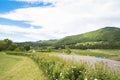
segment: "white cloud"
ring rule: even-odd
[[[50,3],[54,3],[58,0],[14,0],[20,2],[21,2],[34,3],[38,3],[43,2],[44,4],[48,3],[52,2]]]
[[[0,39],[7,38],[9,38],[13,40],[14,41],[20,41],[18,42],[25,41],[30,41],[30,40],[34,41],[39,40],[43,40],[54,39],[58,37],[63,37],[62,33],[56,32],[58,33],[53,32],[49,32],[49,31],[43,28],[36,29],[32,27],[26,28],[25,28],[18,26],[14,26],[4,25],[0,25],[0,32],[4,34],[9,34],[5,36],[3,35],[0,36]],[[14,35],[14,39],[13,37]],[[62,35],[59,35],[60,34]]]
[[[34,3],[41,1],[39,0],[16,0],[14,1],[23,2]]]
[[[28,21],[27,23],[31,25],[32,26],[42,26],[42,29],[28,29],[22,29],[18,27],[14,30],[17,30],[17,32],[26,33],[25,37],[30,37],[34,36],[34,39],[38,40],[39,39],[49,39],[54,37],[55,38],[59,38],[63,37],[67,35],[71,35],[78,34],[86,32],[100,28],[107,26],[119,26],[120,28],[120,19],[119,14],[120,16],[120,11],[119,7],[120,1],[118,0],[96,0],[57,0],[18,0],[16,1],[21,1],[32,2],[30,1],[36,2],[41,1],[46,3],[48,2],[53,3],[54,7],[36,7],[22,8],[11,11],[5,14],[0,14],[0,17],[9,19],[13,20],[24,21]],[[46,38],[41,37],[41,38],[38,36],[43,36],[43,34]],[[14,31],[7,31],[10,32],[16,32]],[[10,26],[6,28],[11,28]]]

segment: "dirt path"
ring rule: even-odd
[[[90,56],[85,56],[71,55],[67,55],[59,54],[55,54],[55,56],[58,56],[65,59],[70,59],[76,61],[78,61],[83,60],[92,64],[93,64],[98,61],[102,61],[108,63],[109,66],[113,68],[115,68],[120,67],[120,61],[116,61],[107,59],[98,58]]]

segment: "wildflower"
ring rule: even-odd
[[[86,77],[84,80],[88,80]]]
[[[95,78],[94,80],[99,80]]]
[[[83,71],[78,71],[81,72]]]
[[[62,76],[62,73],[60,73],[60,76]]]
[[[76,68],[76,66],[72,66],[72,68]]]

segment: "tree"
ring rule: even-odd
[[[20,46],[16,48],[15,51],[25,51],[24,47],[22,46]]]
[[[65,46],[65,52],[68,54],[72,53],[71,52],[70,48],[67,46]]]
[[[9,50],[9,47],[13,44],[12,40],[6,39],[4,39],[5,44],[6,42],[5,48],[6,46],[6,50]]]
[[[9,48],[7,49],[12,51],[16,49],[17,47],[17,45],[12,43],[9,47]]]
[[[0,51],[2,51],[6,49],[6,46],[5,48],[6,44],[3,40],[0,40]]]
[[[30,45],[28,44],[24,44],[24,49],[27,51],[31,50],[30,49]]]
[[[47,47],[47,51],[50,52],[52,51],[52,48],[51,47]]]

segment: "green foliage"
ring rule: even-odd
[[[116,57],[120,56],[120,50],[105,50],[99,49],[101,50],[96,50],[92,49],[94,50],[90,49],[86,50],[81,50],[75,49],[71,51],[75,54],[82,55],[86,55],[99,57],[104,58]]]
[[[9,46],[8,50],[13,51],[17,48],[17,45],[13,43]]]
[[[82,34],[70,36],[68,36],[57,41],[56,46],[56,48],[60,48],[59,47],[63,48],[63,45],[68,45],[70,48],[75,49],[116,49],[120,48],[120,41],[119,43],[120,37],[119,38],[120,34],[120,28],[110,27],[106,27],[95,31],[89,32]],[[93,44],[86,44],[86,42],[90,42],[92,43],[93,41]],[[94,43],[94,42],[98,42],[99,43]],[[77,44],[80,43],[79,45]]]
[[[12,42],[12,41],[8,39],[3,39],[5,40],[0,40],[0,51],[11,50],[11,51],[16,50],[14,49],[18,46]]]
[[[13,51],[25,51],[25,50],[23,46],[20,46],[18,47]]]
[[[119,38],[120,34],[120,28],[110,27],[107,27],[94,31],[82,34],[70,36],[68,36],[64,38],[59,40],[58,43],[65,44],[63,45],[68,44],[72,44],[76,43],[80,42],[78,43],[83,42],[89,42],[104,41],[119,41],[120,37]]]
[[[96,65],[90,65],[90,64],[83,61],[81,61],[78,63],[79,62],[75,62],[68,60],[70,61],[66,60],[63,60],[60,58],[53,56],[52,56],[48,54],[27,54],[23,56],[28,56],[32,58],[30,59],[32,59],[38,64],[39,68],[43,70],[46,75],[48,75],[49,79],[52,80],[118,80],[120,79],[119,74],[120,76],[120,72],[119,71],[117,72],[111,68],[107,66],[107,63],[102,62],[98,62],[94,64]],[[22,53],[21,55],[23,55]]]
[[[0,40],[0,51],[29,51],[30,49],[30,45],[26,43],[27,44],[22,45],[22,46],[12,42],[12,41],[8,39],[3,39],[5,40]]]
[[[17,43],[18,45],[23,46],[27,43],[28,44],[32,47],[32,49],[40,51],[39,48],[44,47],[51,47],[55,49],[60,49],[58,48],[65,49],[65,45],[67,45],[69,48],[74,49],[120,49],[120,36],[119,38],[120,34],[120,28],[112,27],[106,27],[104,28],[93,31],[82,34],[75,35],[71,36],[69,36],[56,40],[42,40],[35,42],[29,42]],[[43,51],[44,52],[48,50],[42,50],[41,51]]]
[[[86,78],[89,80],[96,80],[94,79],[101,80],[119,80],[120,78],[118,75],[120,75],[119,71],[117,75],[116,71],[115,73],[114,70],[109,68],[107,64],[104,62],[97,62],[97,64],[96,62],[94,66],[90,66],[93,68],[87,68],[90,70],[87,70],[86,74]],[[118,70],[119,70],[119,69],[118,68]]]
[[[30,49],[30,45],[28,44],[24,44],[24,49],[27,51],[31,50]]]
[[[83,80],[84,78],[84,71],[86,71],[85,65],[86,66],[83,62],[83,65],[82,63],[78,65],[77,65],[75,62],[73,66],[72,61],[70,62],[62,60],[61,59],[57,57],[51,56],[44,54],[39,54],[41,55],[36,56],[38,55],[32,55],[31,57],[36,63],[37,61],[37,63],[44,72],[46,74],[49,76],[50,80],[57,80],[55,79],[62,80],[78,80],[76,79],[80,80],[78,79]]]
[[[67,46],[65,46],[65,52],[68,54],[72,53],[71,52],[70,48]]]
[[[50,52],[52,51],[52,48],[51,47],[47,47],[47,51]]]
[[[0,43],[0,51],[7,49],[6,48],[6,43],[5,42],[1,40]]]

